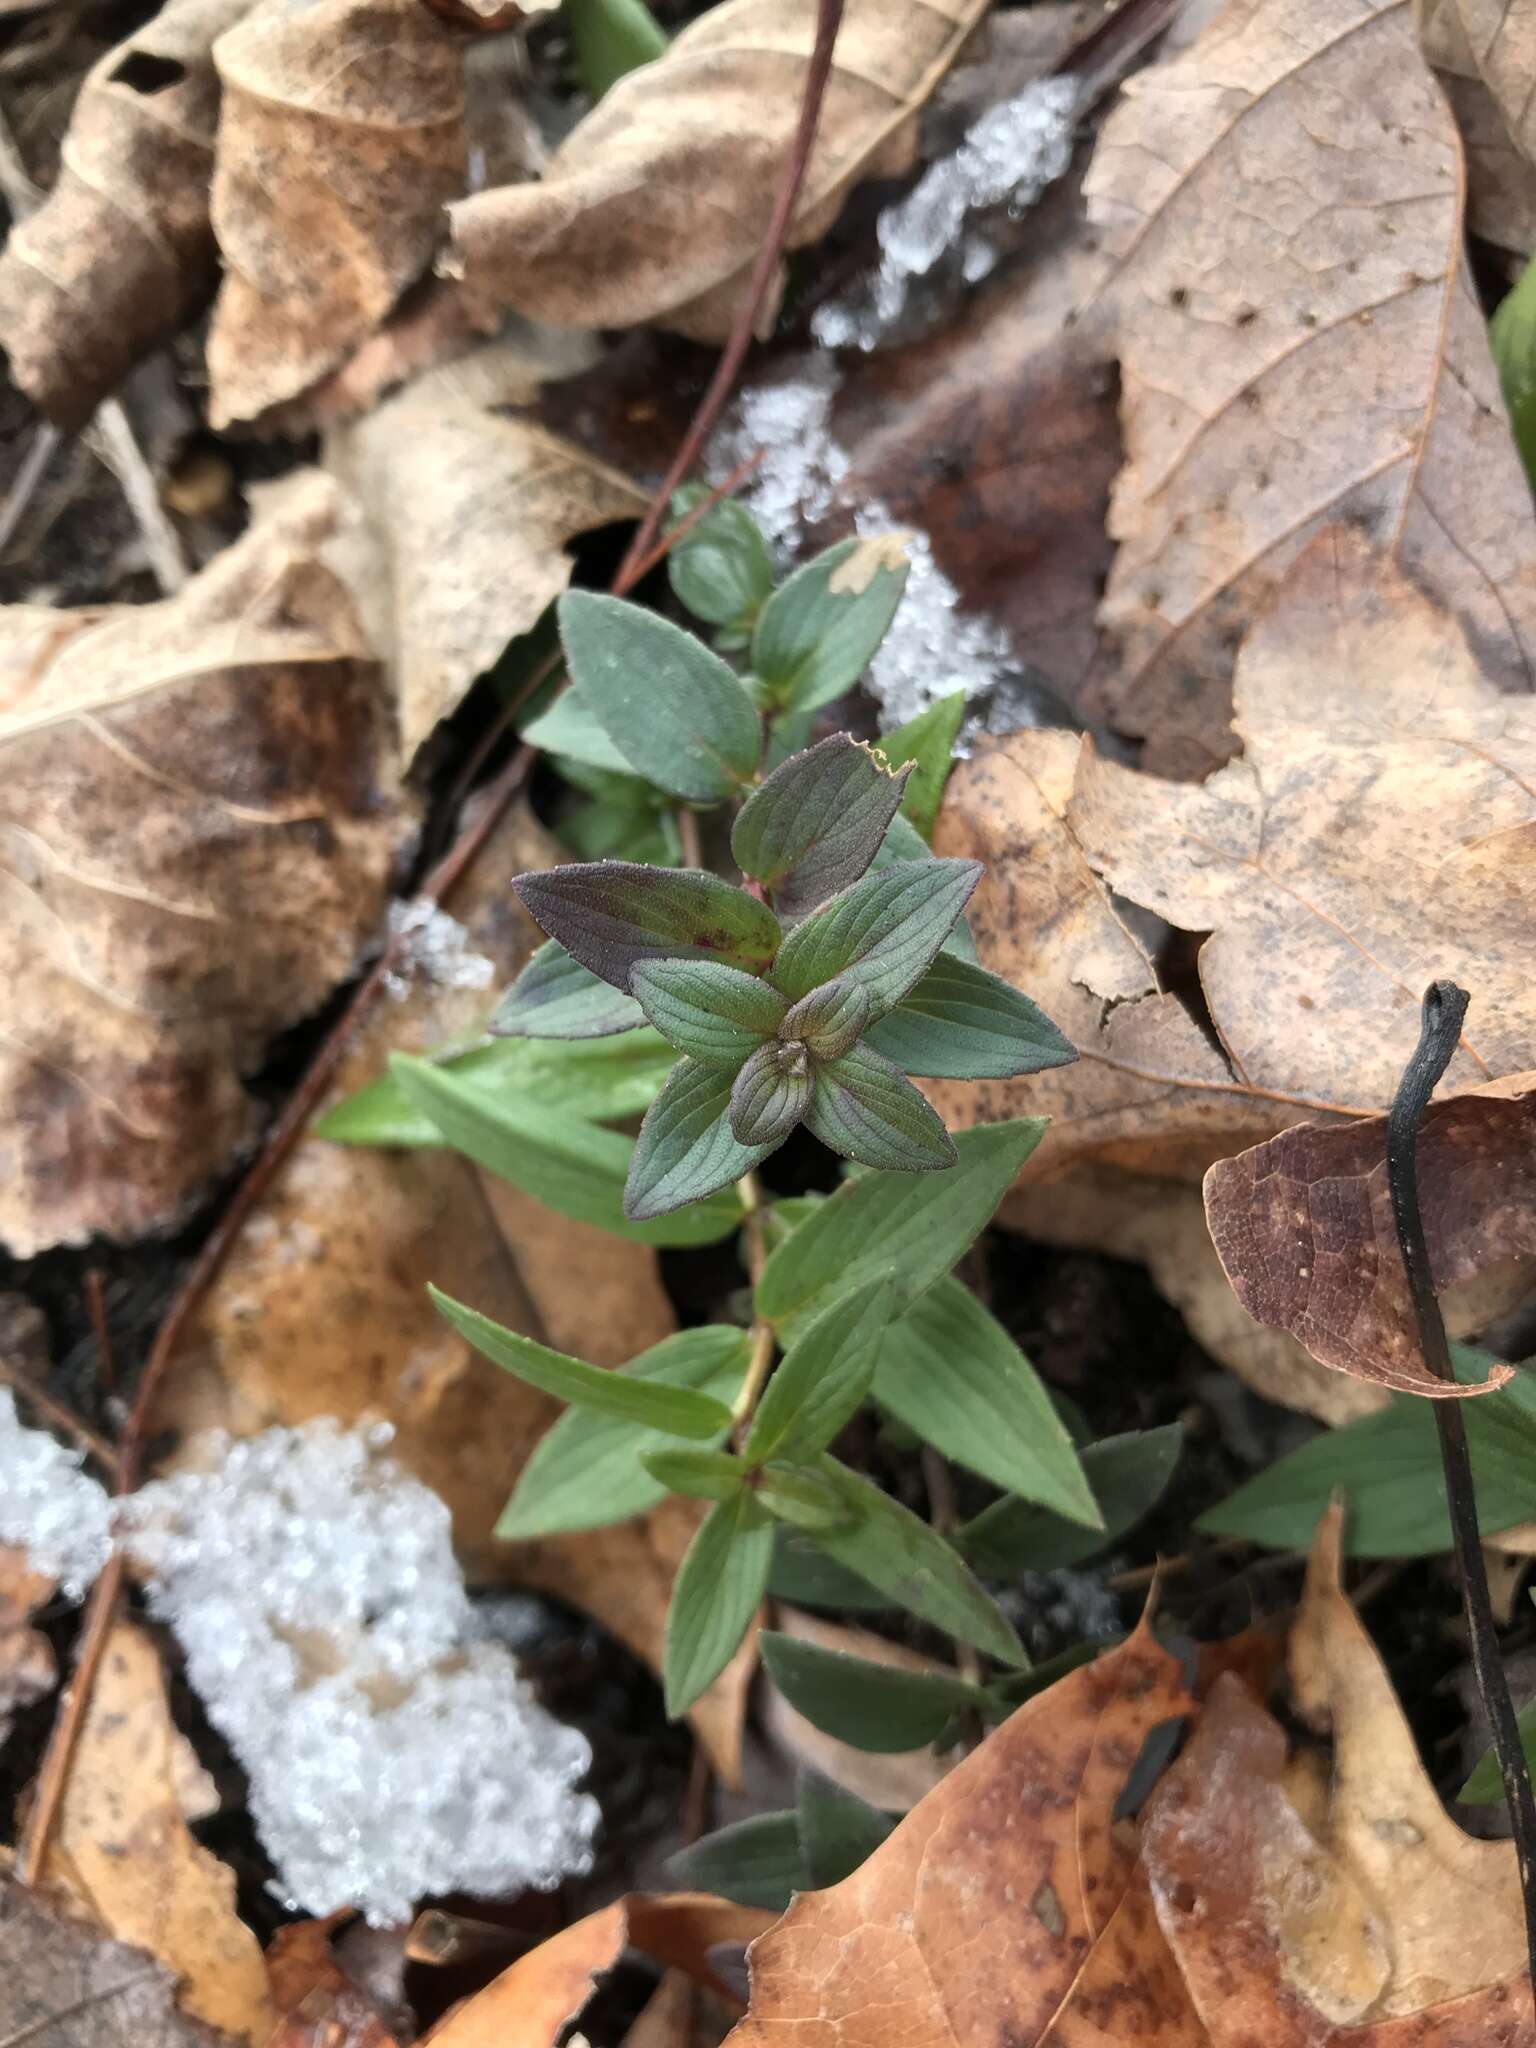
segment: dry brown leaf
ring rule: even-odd
[[[286,0],[259,0],[247,19],[219,39],[214,55],[224,90],[211,199],[212,219],[225,270],[207,346],[213,424],[252,418],[307,389],[346,358],[389,314],[407,287],[430,268],[442,207],[463,189],[466,156],[461,41],[419,0],[312,0],[297,9]]]
[[[1341,518],[1364,532],[1465,627],[1484,673],[1503,690],[1530,691],[1536,668],[1536,532],[1463,251],[1464,166],[1456,126],[1419,50],[1409,10],[1395,0],[1367,0],[1342,14],[1334,0],[1233,0],[1185,55],[1133,77],[1104,129],[1085,189],[1116,272],[1093,316],[1109,318],[1120,363],[1127,462],[1111,502],[1111,532],[1120,544],[1101,615],[1115,651],[1095,691],[1095,705],[1116,728],[1147,736],[1149,764],[1182,775],[1202,773],[1229,754],[1233,647],[1249,619],[1323,522]],[[1488,0],[1490,21],[1509,10]]]
[[[30,1625],[32,1616],[54,1594],[56,1581],[31,1567],[26,1552],[11,1545],[0,1545],[0,1747],[6,1743],[16,1712],[45,1696],[58,1682],[57,1662],[49,1639]]]
[[[1509,138],[1528,162],[1536,161],[1536,113],[1530,86],[1536,71],[1536,8],[1527,0],[1428,0],[1424,7],[1423,39],[1433,60],[1460,74],[1481,77],[1504,122]]]
[[[331,1948],[332,1921],[306,1921],[279,1928],[269,1947],[266,1962],[272,2000],[279,2016],[276,2029],[262,2048],[397,2048],[396,2041],[375,2004],[338,1963]]]
[[[1467,168],[1467,225],[1469,233],[1523,260],[1536,250],[1536,167],[1513,144],[1494,100],[1482,81],[1444,73],[1439,76],[1461,133]]]
[[[1191,1708],[1177,1664],[1142,1628],[1128,1643],[1085,1666],[1022,1707],[918,1806],[852,1876],[830,1890],[801,1895],[751,1951],[752,2010],[729,2039],[739,2048],[850,2048],[898,2038],[904,2048],[982,2048],[982,2044],[1142,2042],[1161,2048],[1200,2048],[1204,2040],[1156,1926],[1132,1837],[1111,1816],[1149,1732]]]
[[[725,0],[676,36],[665,56],[623,78],[555,152],[542,181],[480,192],[450,207],[452,243],[439,266],[463,278],[475,298],[559,325],[587,328],[661,324],[708,342],[725,339],[766,226],[799,111],[803,76],[815,31],[816,0]],[[985,0],[849,0],[839,34],[826,98],[787,246],[801,247],[826,232],[856,179],[900,169],[911,155],[911,116],[934,90],[984,11]]]
[[[7,902],[0,1094],[0,1235],[20,1254],[99,1234],[128,1239],[175,1221],[255,1130],[256,1110],[241,1085],[275,1033],[311,1013],[351,971],[382,920],[391,869],[415,830],[412,809],[401,796],[387,701],[350,597],[317,557],[337,515],[334,486],[318,485],[282,519],[259,524],[170,601],[77,614],[19,605],[0,611],[0,741],[6,768],[0,876]]]
[[[230,2048],[229,2038],[188,2016],[175,2005],[175,1979],[153,1956],[107,1937],[96,1928],[69,1917],[44,1894],[22,1886],[0,1870],[0,2039],[23,2048]]]
[[[1398,1242],[1387,1179],[1385,1118],[1343,1124],[1299,1125],[1208,1170],[1203,1188],[1211,1238],[1238,1299],[1255,1321],[1292,1332],[1324,1366],[1394,1389],[1433,1397],[1477,1395],[1508,1382],[1514,1368],[1494,1364],[1485,1381],[1473,1386],[1450,1385],[1435,1376],[1424,1359]],[[1432,1275],[1438,1291],[1491,1277],[1508,1283],[1499,1306],[1512,1307],[1526,1292],[1536,1253],[1536,1075],[1524,1075],[1430,1105],[1418,1139],[1422,1208]]]
[[[177,331],[212,293],[218,272],[207,203],[219,93],[211,52],[214,41],[238,20],[251,0],[174,0],[94,66],[81,89],[63,146],[60,176],[46,202],[32,216],[15,224],[0,260],[0,336],[16,382],[51,419],[68,430],[82,425],[137,361]]]
[[[171,1720],[159,1658],[151,1638],[129,1622],[118,1622],[108,1640],[74,1755],[44,1875],[116,1939],[149,1953],[179,1981],[178,2001],[186,2012],[254,2048],[264,2048],[276,2018],[259,1943],[236,1914],[234,1874],[192,1839],[178,1795],[182,1741]]]

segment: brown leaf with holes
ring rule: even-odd
[[[1461,141],[1400,0],[1368,0],[1342,13],[1335,0],[1233,0],[1183,55],[1132,77],[1104,127],[1085,190],[1115,272],[1083,323],[1106,322],[1120,366],[1127,463],[1114,489],[1109,528],[1120,545],[1100,616],[1111,646],[1093,694],[1095,710],[1118,729],[1146,737],[1148,766],[1183,776],[1205,773],[1233,751],[1231,690],[1235,644],[1255,612],[1325,521],[1347,521],[1464,627],[1483,673],[1503,691],[1529,692],[1536,672],[1536,531],[1463,251],[1464,166]],[[1510,10],[1488,0],[1489,20]]]
[[[622,78],[555,152],[540,183],[496,187],[450,207],[452,241],[440,262],[476,299],[558,325],[589,328],[659,324],[701,340],[721,342],[729,331],[770,214],[796,124],[817,12],[815,0],[727,0],[684,28],[661,57]],[[934,90],[984,13],[984,0],[848,0],[822,113],[787,245],[794,250],[824,235],[858,178],[900,173],[912,159],[912,118]]]
[[[17,384],[54,421],[67,429],[79,428],[139,360],[170,337],[200,309],[215,288],[218,260],[207,208],[219,90],[211,52],[215,40],[238,21],[251,0],[174,0],[95,65],[82,86],[64,142],[60,175],[46,202],[31,216],[15,223],[0,261],[0,337]]]
[[[119,1622],[111,1631],[75,1749],[56,1830],[42,1875],[116,1939],[153,1955],[179,1982],[179,2005],[190,2014],[253,2048],[265,2048],[276,2017],[259,1943],[235,1912],[235,1875],[192,1839],[180,1800],[184,1742],[171,1720],[158,1653],[148,1635],[129,1622]]]
[[[729,2039],[738,2048],[853,2048],[898,2034],[904,2048],[983,2048],[983,2044],[1142,2042],[1161,2048],[1201,2048],[1204,2038],[1156,1925],[1132,1830],[1114,1815],[1149,1733],[1192,1709],[1178,1665],[1142,1627],[1130,1641],[1070,1675],[1023,1706],[917,1806],[853,1875],[828,1891],[800,1895],[750,1953],[752,2000],[748,2016]]]
[[[207,346],[213,424],[252,419],[304,391],[337,366],[381,324],[409,286],[430,269],[443,206],[463,189],[466,166],[461,38],[419,0],[258,0],[248,17],[218,41],[214,54],[224,91],[210,209],[225,270]]]
[[[275,1034],[312,1013],[355,968],[382,921],[392,868],[415,834],[414,808],[403,796],[383,683],[346,590],[317,557],[336,521],[335,488],[321,483],[281,519],[260,523],[169,601],[90,612],[15,605],[0,611],[0,740],[5,766],[0,875],[7,903],[0,1033],[0,1236],[22,1255],[94,1234],[127,1239],[175,1223],[256,1131],[256,1108],[242,1086]]]

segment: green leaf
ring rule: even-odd
[[[667,1619],[663,1677],[668,1716],[679,1718],[720,1674],[740,1644],[764,1598],[773,1545],[773,1522],[748,1491],[713,1507],[693,1539],[678,1570]]]
[[[1502,1776],[1495,1751],[1489,1749],[1480,1759],[1456,1796],[1459,1801],[1470,1804],[1494,1804],[1502,1801],[1505,1796]],[[1536,1770],[1536,1700],[1520,1710],[1517,1720],[1521,1743],[1528,1763]]]
[[[745,803],[732,830],[732,852],[743,872],[764,884],[773,897],[777,913],[789,923],[799,919],[840,890],[857,881],[870,866],[901,801],[905,772],[892,774],[873,750],[842,732],[783,762]]]
[[[762,607],[753,638],[752,667],[780,705],[799,711],[812,710],[845,693],[858,681],[889,626],[904,589],[910,568],[896,535],[846,539],[798,570]]]
[[[813,1134],[841,1155],[877,1169],[914,1172],[952,1167],[958,1155],[940,1116],[896,1066],[861,1043],[842,1056],[817,1063],[814,1090],[804,1120]]]
[[[491,1102],[520,1094],[536,1097],[539,1109],[603,1123],[644,1114],[676,1060],[674,1052],[656,1033],[644,1028],[600,1039],[573,1041],[511,1040],[480,1046],[449,1056],[429,1056],[431,1065],[453,1074]],[[440,1129],[409,1101],[393,1072],[386,1074],[326,1112],[313,1127],[313,1135],[337,1142],[376,1146],[434,1147],[445,1143]]]
[[[584,966],[617,989],[629,991],[631,969],[643,959],[711,959],[756,974],[773,960],[781,939],[778,924],[765,904],[699,869],[664,870],[618,861],[572,864],[515,876],[512,884],[534,920]]]
[[[912,720],[882,738],[877,745],[893,768],[909,761],[914,765],[903,796],[902,812],[927,842],[931,837],[953,761],[954,746],[964,714],[966,699],[964,691],[956,691],[935,702]]]
[[[659,867],[681,865],[681,851],[674,820],[667,813],[639,812],[603,800],[582,804],[560,818],[557,835],[562,845],[580,861],[618,859]]]
[[[981,967],[941,952],[903,1001],[868,1029],[867,1042],[909,1074],[940,1078],[1008,1078],[1074,1062],[1077,1052],[1029,997]]]
[[[802,1042],[820,1058],[834,1058],[850,1050],[857,1042],[868,1019],[870,1005],[866,989],[834,980],[814,989],[788,1009],[780,1029],[781,1038]]]
[[[894,1816],[881,1812],[814,1771],[801,1770],[796,1812],[800,1844],[804,1858],[809,1888],[821,1890],[845,1881],[881,1846],[896,1824]]]
[[[762,980],[717,962],[668,959],[641,962],[632,970],[631,985],[639,1003],[656,1030],[680,1052],[705,1063],[729,1065],[733,1071],[779,1029],[787,1007],[785,999]]]
[[[747,509],[737,501],[725,498],[705,513],[673,547],[668,557],[669,578],[675,595],[696,617],[739,633],[749,633],[757,613],[773,587],[772,566],[761,531]],[[673,527],[710,496],[708,487],[700,484],[683,487],[672,498]]]
[[[731,1424],[730,1410],[711,1397],[688,1388],[601,1368],[555,1351],[498,1323],[430,1286],[428,1293],[438,1311],[480,1354],[521,1381],[574,1406],[671,1435],[693,1439],[710,1439]]]
[[[930,859],[896,865],[870,874],[809,916],[783,939],[770,978],[793,1001],[833,978],[867,989],[874,1017],[894,1007],[917,984],[940,949],[984,872],[981,863],[970,861]]]
[[[758,1475],[757,1496],[767,1512],[791,1529],[817,1535],[829,1529],[847,1526],[852,1517],[840,1493],[816,1469],[776,1463],[763,1467]]]
[[[773,1149],[770,1144],[741,1145],[732,1133],[729,1114],[733,1077],[728,1069],[705,1065],[682,1057],[644,1118],[634,1152],[624,1194],[624,1213],[632,1222],[653,1219],[708,1196],[739,1180]]]
[[[1500,379],[1513,435],[1528,475],[1536,479],[1536,261],[1527,265],[1513,288],[1497,307],[1489,326],[1489,341]]]
[[[773,1598],[802,1606],[840,1612],[870,1612],[887,1610],[892,1604],[884,1594],[825,1555],[809,1533],[791,1522],[777,1531],[773,1563],[770,1571],[769,1592]]]
[[[646,1513],[666,1497],[669,1488],[653,1479],[641,1462],[649,1451],[661,1449],[674,1441],[666,1432],[637,1428],[628,1420],[572,1408],[559,1418],[537,1444],[498,1523],[496,1534],[509,1541],[606,1526]],[[698,1391],[730,1406],[745,1376],[749,1347],[747,1332],[716,1323],[684,1331],[662,1341],[619,1369],[625,1376]]]
[[[631,774],[631,766],[625,755],[620,752],[577,687],[569,685],[539,717],[529,722],[522,734],[529,744],[551,755],[595,770]]]
[[[563,0],[563,12],[581,82],[594,101],[600,100],[621,77],[666,53],[667,37],[643,0]]]
[[[624,1187],[637,1148],[634,1140],[565,1113],[553,1113],[526,1096],[489,1096],[451,1072],[404,1054],[393,1055],[390,1070],[407,1101],[435,1125],[443,1141],[491,1173],[522,1189],[557,1212],[642,1243],[679,1245],[712,1243],[729,1234],[741,1220],[740,1202],[733,1189],[658,1221],[639,1223],[628,1218],[623,1211]]]
[[[794,1893],[813,1888],[801,1846],[798,1815],[794,1810],[755,1815],[722,1828],[667,1859],[667,1873],[681,1886],[723,1896],[734,1903],[783,1912]]]
[[[937,1531],[860,1476],[822,1452],[815,1465],[817,1473],[832,1482],[851,1518],[845,1526],[819,1531],[816,1539],[827,1554],[915,1615],[1005,1663],[1023,1667],[1029,1662],[1011,1624],[953,1549]]]
[[[811,1101],[814,1084],[806,1049],[775,1040],[760,1047],[744,1061],[731,1086],[729,1115],[732,1132],[740,1143],[772,1149],[781,1143],[804,1117]]]
[[[1021,1570],[1050,1570],[1070,1567],[1108,1547],[1146,1514],[1161,1496],[1173,1474],[1183,1439],[1181,1428],[1174,1424],[1108,1438],[1081,1451],[1081,1465],[1103,1520],[1102,1529],[1093,1530],[1021,1498],[1004,1498],[982,1512],[957,1532],[958,1545],[976,1568],[991,1577],[1010,1577]]]
[[[930,861],[935,858],[921,834],[901,812],[893,820],[880,850],[872,864],[872,869],[878,872],[903,863]],[[945,941],[941,952],[976,963],[977,957],[975,943],[965,918],[961,917]]]
[[[800,1460],[822,1450],[830,1443],[867,1396],[874,1377],[879,1345],[892,1311],[893,1293],[889,1274],[877,1273],[831,1303],[800,1332],[766,1385],[742,1450],[749,1465],[759,1466],[771,1459]]]
[[[696,1450],[662,1446],[637,1454],[646,1471],[670,1493],[714,1501],[728,1501],[741,1492],[746,1482],[746,1468],[741,1459],[720,1449]]]
[[[936,1741],[958,1711],[988,1704],[984,1691],[958,1677],[910,1671],[826,1648],[793,1636],[765,1630],[759,1635],[759,1649],[768,1673],[790,1704],[818,1729],[859,1749],[880,1753],[909,1751]]]
[[[535,951],[494,1011],[488,1027],[493,1035],[577,1040],[609,1036],[644,1023],[644,1013],[632,996],[614,987],[574,959],[558,941],[548,940]]]
[[[1002,1326],[962,1283],[951,1277],[940,1280],[885,1332],[873,1387],[878,1402],[947,1456],[1007,1489],[1048,1506],[1095,1531],[1089,1547],[1103,1545],[1099,1510],[1071,1440],[1034,1368]]]
[[[718,801],[732,794],[755,773],[762,747],[762,729],[751,697],[728,665],[690,633],[639,606],[611,597],[571,590],[559,602],[560,629],[568,666],[584,707],[591,711],[630,767],[670,794],[698,802]]]
[[[755,1293],[758,1313],[778,1324],[804,1309],[826,1290],[850,1288],[885,1267],[893,1272],[899,1302],[911,1302],[950,1269],[980,1232],[1044,1132],[1044,1119],[1021,1119],[955,1133],[958,1164],[943,1176],[867,1173],[848,1180],[771,1253]]]

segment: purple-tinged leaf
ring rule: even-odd
[[[1077,1051],[1027,995],[979,966],[942,951],[904,1000],[869,1029],[866,1041],[909,1074],[945,1078],[1008,1078],[1073,1062]]]
[[[640,962],[630,977],[636,999],[654,1028],[681,1052],[706,1063],[730,1065],[733,1073],[750,1054],[778,1031],[787,1007],[786,999],[762,980],[716,962],[670,959]]]
[[[833,978],[866,989],[874,1018],[894,1007],[919,981],[944,944],[984,871],[979,861],[929,860],[906,862],[871,873],[805,919],[783,941],[771,973],[774,984],[794,1002]]]
[[[763,1045],[746,1060],[735,1078],[730,1097],[730,1120],[733,1133],[741,1143],[771,1148],[781,1144],[806,1113],[813,1091],[810,1057],[803,1046],[792,1046],[776,1041]]]
[[[495,1036],[578,1040],[610,1036],[640,1025],[645,1020],[640,1005],[630,996],[613,987],[578,962],[557,941],[549,940],[532,955],[491,1016],[488,1029]]]
[[[811,1132],[838,1153],[875,1168],[891,1171],[920,1171],[947,1168],[959,1157],[941,1119],[909,1080],[888,1061],[861,1045],[839,1058],[818,1064],[813,1097],[804,1119]]]
[[[732,851],[743,872],[765,884],[783,920],[792,923],[862,876],[872,862],[899,807],[909,768],[893,771],[868,747],[842,732],[785,761],[746,802],[732,830]]]
[[[631,969],[642,959],[715,959],[755,974],[772,962],[781,937],[776,920],[763,903],[700,869],[657,869],[635,863],[606,861],[568,865],[515,877],[514,886],[534,920],[584,966],[616,989],[629,993]]]
[[[818,987],[788,1009],[779,1028],[779,1036],[785,1040],[800,1040],[819,1058],[834,1058],[848,1051],[858,1040],[869,1017],[870,1003],[866,988],[836,979]]]
[[[704,1064],[682,1057],[643,1120],[630,1166],[624,1199],[624,1214],[634,1223],[668,1214],[730,1184],[758,1165],[773,1147],[765,1144],[743,1145],[733,1135],[728,1114],[733,1076],[728,1068]]]

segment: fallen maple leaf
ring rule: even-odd
[[[1232,652],[1241,631],[1319,526],[1333,518],[1358,526],[1465,627],[1486,676],[1506,690],[1530,691],[1536,667],[1536,556],[1527,483],[1507,427],[1477,296],[1465,266],[1461,138],[1418,47],[1409,10],[1394,0],[1373,0],[1343,17],[1329,0],[1240,0],[1219,13],[1189,51],[1133,77],[1104,126],[1085,190],[1114,268],[1100,304],[1081,317],[1108,319],[1120,367],[1127,464],[1115,487],[1109,529],[1120,544],[1100,617],[1115,647],[1093,697],[1109,724],[1146,737],[1148,764],[1180,774],[1202,773],[1228,754]],[[1511,11],[1496,0],[1459,0],[1503,27]],[[1510,52],[1520,94],[1528,94],[1529,62]]]
[[[94,65],[81,88],[63,145],[61,173],[47,200],[35,213],[14,223],[0,261],[0,338],[17,385],[59,426],[78,428],[139,360],[202,308],[216,282],[216,250],[207,209],[219,91],[211,53],[214,40],[239,19],[251,0],[174,0]]]
[[[622,78],[555,152],[541,181],[477,192],[450,207],[451,241],[439,268],[463,279],[474,298],[563,326],[598,328],[658,323],[702,341],[725,339],[771,211],[778,179],[799,113],[802,79],[815,36],[815,0],[726,0],[678,34],[663,56]],[[945,73],[984,11],[984,0],[851,0],[844,12],[819,125],[787,245],[796,249],[824,235],[857,178],[900,173],[912,161],[914,116]]]
[[[0,610],[0,741],[5,761],[3,879],[8,903],[0,1064],[0,1235],[21,1255],[98,1234],[127,1239],[173,1223],[255,1129],[255,1108],[241,1085],[275,1033],[311,1013],[354,968],[382,918],[392,866],[414,833],[414,809],[402,793],[382,682],[345,589],[317,558],[337,516],[335,487],[320,484],[282,518],[259,524],[169,601],[79,614],[21,605]]]

